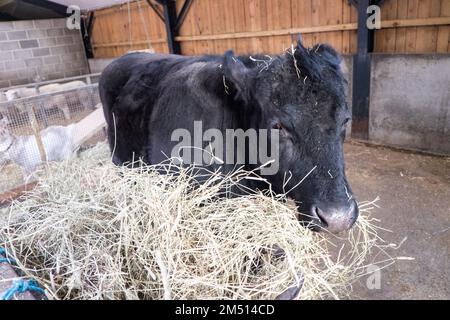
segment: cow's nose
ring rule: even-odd
[[[350,229],[353,225],[357,219],[359,212],[358,206],[355,200],[350,201],[343,204],[332,204],[334,203],[326,204],[322,203],[317,205],[312,205],[310,214],[318,225],[319,229],[324,229],[328,231],[334,233],[338,233]]]

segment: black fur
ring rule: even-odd
[[[318,218],[308,216],[313,205],[327,206],[330,202],[346,206],[353,194],[344,174],[343,142],[346,124],[350,116],[345,95],[345,80],[340,69],[340,57],[330,46],[322,44],[307,50],[300,41],[294,49],[274,57],[260,55],[235,57],[231,51],[222,56],[210,56],[188,57],[183,56],[136,53],[125,55],[108,66],[100,78],[100,93],[108,128],[108,135],[111,149],[115,148],[114,163],[121,164],[140,157],[146,162],[151,164],[163,161],[176,143],[170,141],[172,130],[179,128],[193,129],[193,120],[203,120],[203,128],[234,129],[262,128],[269,129],[281,127],[280,148],[280,172],[273,176],[266,176],[276,193],[293,188],[314,166],[318,166],[305,181],[290,194],[304,214],[301,220],[319,225],[325,223]],[[268,187],[260,182],[248,182],[249,187],[263,189]],[[283,182],[289,175],[291,171],[292,177],[283,190]],[[234,170],[234,166],[223,166],[224,171]],[[357,218],[356,209],[353,213],[351,225]],[[253,165],[247,165],[247,169],[255,169]]]

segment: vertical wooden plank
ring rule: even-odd
[[[436,51],[437,31],[437,27],[429,26],[425,27],[417,27],[416,52],[419,53],[428,53]],[[418,18],[429,18],[434,17],[439,15],[439,7],[433,6],[433,0],[419,0],[418,7]],[[435,12],[437,8],[437,13]]]
[[[350,37],[351,35],[349,31],[342,31],[342,36],[341,53],[344,54],[349,54],[350,52]],[[350,23],[351,19],[351,13],[350,9],[351,4],[344,2],[342,6],[342,23]]]
[[[437,37],[437,45],[436,52],[441,53],[445,53],[450,52],[450,26],[441,26],[438,28]],[[441,0],[440,12],[440,16],[445,17],[450,17],[450,1],[446,0]]]
[[[203,34],[208,35],[213,34],[212,31],[212,27],[211,14],[210,5],[209,5],[211,0],[206,0],[202,1],[197,1],[202,4],[200,5],[202,9],[201,13],[199,13],[203,16],[198,18],[201,19],[203,26]],[[214,52],[214,42],[212,41],[203,41],[203,51],[199,53],[202,54],[213,54]]]
[[[337,25],[342,24],[343,19],[342,15],[343,7],[343,0],[334,0],[331,2],[328,0],[326,8],[327,21],[327,25]],[[334,32],[330,32],[326,33],[326,42],[333,46],[337,51],[342,52],[342,31],[338,31]]]
[[[246,26],[248,31],[261,31],[261,17],[259,13],[260,9],[261,2],[257,0],[247,0],[246,3],[246,17],[245,15],[246,21]],[[248,38],[247,53],[256,53],[261,51],[261,46],[260,39],[255,37],[256,38]]]
[[[292,22],[296,15],[295,3],[299,1],[293,0],[292,3],[288,0],[267,0],[267,30],[273,30],[288,29],[292,27]],[[278,54],[284,51],[288,47],[289,47],[292,41],[290,35],[284,35],[282,36],[277,36],[267,37],[267,45],[268,47],[266,52],[270,54]]]
[[[311,26],[319,26],[321,25],[320,18],[320,0],[311,0]],[[314,44],[321,42],[320,34],[318,33],[312,33],[312,40]]]
[[[191,36],[195,34],[194,29],[195,31],[195,17],[196,13],[195,6],[195,1],[194,1],[186,17],[184,22],[179,31],[180,36]],[[196,49],[197,47],[197,43],[193,41],[182,41],[181,44],[182,53],[186,55],[196,55],[197,53]],[[181,1],[180,3],[180,9],[181,7]]]
[[[388,28],[375,31],[375,35],[374,52],[381,52],[386,53],[391,52],[389,53],[395,52],[396,42],[396,28]],[[397,11],[398,7],[398,0],[388,0],[382,5],[381,10],[381,20],[396,20],[398,13]]]
[[[409,27],[406,31],[406,52],[414,53],[416,50],[417,31],[417,27]],[[407,15],[408,19],[412,19],[417,18],[418,14],[418,0],[408,0],[408,11]]]
[[[265,21],[266,27],[265,25],[265,30],[273,30],[276,28],[278,20],[279,14],[279,8],[278,8],[273,4],[277,1],[275,0],[269,0],[265,1],[265,15],[267,15],[263,18]],[[262,41],[263,48],[264,52],[269,54],[273,52],[275,37],[265,37]]]
[[[312,0],[292,0],[292,27],[296,28],[297,27],[308,27],[313,25],[312,18]],[[303,44],[308,47],[314,46],[314,38],[313,34],[304,34],[302,36],[303,40]]]
[[[279,14],[279,8],[275,5],[277,1],[275,0],[267,0],[266,3],[266,17],[267,29],[265,30],[273,30],[276,28],[278,20]],[[269,53],[273,53],[275,40],[275,37],[266,37],[266,38],[263,43],[264,48],[264,52]]]
[[[234,33],[235,29],[234,24],[235,26],[234,14],[232,5],[230,5],[230,1],[226,0],[221,0],[221,7],[223,8],[223,12],[225,19],[225,29],[226,33]],[[226,44],[227,50],[230,49],[236,50],[236,41],[233,39],[228,39],[230,40],[226,40]]]
[[[406,32],[408,28],[397,28],[396,33],[396,38],[395,51],[398,52],[406,52]],[[408,1],[404,0],[400,0],[399,2],[398,0],[397,15],[397,19],[406,19],[408,16]]]
[[[355,30],[351,31],[350,32],[350,53],[354,54],[357,50],[357,31]],[[351,18],[351,22],[357,22],[357,10],[355,6],[351,6],[351,12],[350,16]]]
[[[258,31],[266,31],[268,22],[267,21],[267,0],[255,0],[258,5],[256,9],[256,14],[258,18]],[[254,53],[265,53],[267,47],[266,43],[267,37],[256,37],[257,49]]]
[[[218,0],[214,1],[206,0],[205,3],[209,8],[209,12],[211,16],[210,23],[211,30],[211,34],[220,34],[225,33],[224,30],[225,24],[224,17],[220,1]],[[223,53],[226,49],[226,40],[211,40],[213,47],[213,52],[208,53]]]
[[[245,24],[246,8],[247,10],[245,3],[247,2],[244,0],[229,0],[233,2],[232,3],[234,17],[235,23],[235,31],[238,32],[242,32],[246,31],[246,22]],[[236,39],[236,52],[240,54],[248,53],[247,52],[247,45],[248,39]]]
[[[286,1],[280,0],[280,6],[281,10],[280,11],[278,20],[279,22],[279,28],[284,29],[292,28],[293,24],[293,18],[292,3],[296,0]],[[292,45],[290,44],[297,41],[297,35],[288,35],[276,37],[276,41],[274,44],[275,48],[274,49],[274,53],[280,53],[285,51],[288,46]]]
[[[326,24],[326,22],[327,18],[325,14],[325,9],[326,11],[324,4],[326,0],[316,0],[318,1],[313,1],[313,13],[314,15],[315,13],[316,17],[315,19],[313,17],[313,24],[316,20],[317,22],[317,26],[321,26]],[[316,39],[315,43],[321,43],[325,42],[326,35],[321,32],[319,32],[314,34]],[[316,7],[315,9],[317,10],[314,10],[314,3]]]

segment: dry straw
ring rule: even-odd
[[[40,185],[21,202],[14,202],[8,210],[9,219],[1,229],[0,242],[17,261],[25,276],[36,279],[46,290],[50,299],[269,299],[276,298],[287,289],[297,286],[302,288],[294,297],[302,299],[346,298],[354,280],[365,273],[368,260],[374,250],[380,251],[381,240],[377,235],[370,213],[373,203],[362,204],[362,214],[355,227],[342,239],[322,233],[315,233],[301,226],[297,220],[295,207],[281,196],[258,194],[232,198],[217,196],[232,186],[239,186],[239,180],[256,177],[242,171],[225,177],[215,172],[203,185],[196,185],[194,177],[203,174],[191,168],[177,170],[169,164],[135,169],[117,168],[110,163],[107,147],[102,144],[69,161],[52,164],[41,172]],[[380,266],[392,263],[393,259],[387,257]]]

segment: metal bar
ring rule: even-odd
[[[150,1],[152,0],[146,0],[149,5],[157,15],[163,22],[165,22],[164,17],[163,15],[155,4]]]
[[[95,11],[90,11],[88,15],[88,19],[87,30],[89,37],[91,37],[93,28],[93,23],[95,16]]]
[[[190,8],[193,1],[191,0],[185,0],[185,1],[179,14],[176,20],[175,26],[174,29],[178,32],[182,25]]]
[[[82,76],[77,76],[52,80],[48,80],[40,82],[21,85],[12,86],[8,87],[0,88],[0,92],[5,92],[11,89],[20,88],[38,87],[47,84],[63,82],[64,83],[75,80],[85,79],[86,75],[80,75]],[[91,78],[94,77],[98,77],[102,74],[100,73],[90,73],[92,74],[88,74]],[[28,98],[30,97],[25,97]]]
[[[38,94],[34,96],[25,97],[13,100],[14,103],[27,103],[25,102],[36,100],[37,98],[41,99],[57,95],[71,92],[75,92],[81,90],[88,90],[92,88],[93,89],[98,87],[98,83],[94,83],[94,84],[87,85],[80,87],[67,90],[62,90],[49,93],[42,94]],[[3,102],[0,102],[0,106],[5,105],[9,105],[13,101],[7,101]],[[80,76],[77,78],[84,79],[85,76]]]
[[[176,4],[176,0],[158,0],[163,5],[164,13],[164,18],[166,29],[168,45],[170,53],[175,54],[181,54],[181,48],[180,43],[175,40],[176,35],[175,24],[177,19]]]
[[[87,58],[94,58],[94,54],[92,45],[91,40],[94,16],[94,12],[89,12],[87,17],[81,17],[83,23],[81,23],[81,31],[85,52]]]
[[[352,109],[352,137],[359,139],[369,140],[370,89],[371,67],[371,58],[370,53],[373,52],[374,40],[374,31],[368,29],[366,23],[368,15],[367,14],[367,9],[370,4],[370,0],[358,0],[358,12],[357,53],[353,58],[353,86]]]

